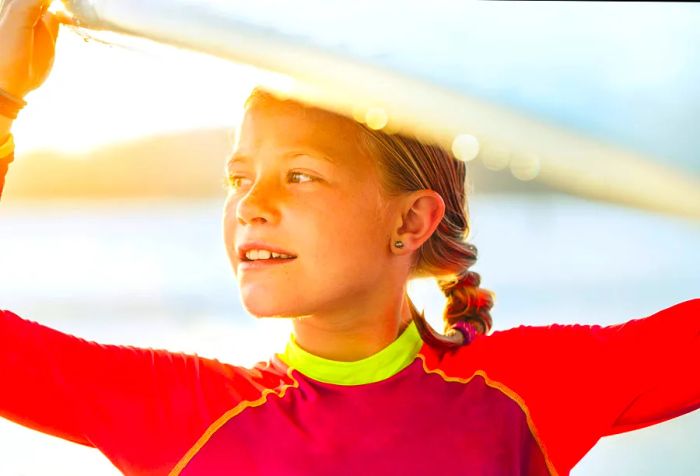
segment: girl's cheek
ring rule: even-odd
[[[226,201],[224,207],[223,215],[223,219],[224,237],[228,240],[233,238],[234,231],[236,227],[237,222],[236,215],[236,208],[237,200],[233,199],[229,196]]]
[[[224,207],[224,211],[226,218],[235,218],[236,207],[238,200],[235,194],[231,192],[229,192],[225,200]]]

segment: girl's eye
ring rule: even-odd
[[[229,189],[236,190],[240,188],[240,181],[245,179],[245,177],[237,176],[229,176],[224,179],[224,187],[225,189]]]
[[[314,179],[313,177],[305,173],[301,172],[290,172],[288,175],[288,177],[300,177],[298,176],[306,177],[311,180],[306,180],[309,181],[313,181]]]
[[[224,188],[231,190],[239,190],[250,185],[250,180],[248,177],[239,175],[230,175],[224,179]],[[312,182],[316,179],[312,176],[303,172],[290,172],[287,175],[287,180],[292,183],[301,183]]]

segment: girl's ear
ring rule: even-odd
[[[445,204],[443,198],[436,192],[432,190],[419,190],[405,197],[405,206],[400,208],[401,214],[397,219],[397,227],[393,230],[392,243],[398,240],[402,241],[404,246],[400,248],[395,248],[395,252],[401,254],[413,252],[429,239],[443,218],[445,211]]]

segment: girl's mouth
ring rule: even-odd
[[[249,242],[238,246],[238,252],[239,266],[243,269],[266,269],[278,265],[284,264],[296,259],[295,255],[288,251],[268,243],[258,241],[256,242]]]
[[[239,262],[239,268],[244,270],[263,269],[267,269],[274,266],[289,263],[297,258],[267,258],[269,259],[248,260],[244,259]]]

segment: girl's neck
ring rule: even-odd
[[[357,361],[368,357],[382,350],[398,338],[412,319],[412,313],[407,297],[403,297],[399,305],[389,306],[381,313],[374,312],[371,316],[362,309],[353,308],[354,315],[330,316],[315,315],[294,319],[293,324],[295,341],[303,349],[310,353],[326,359],[340,361]]]

